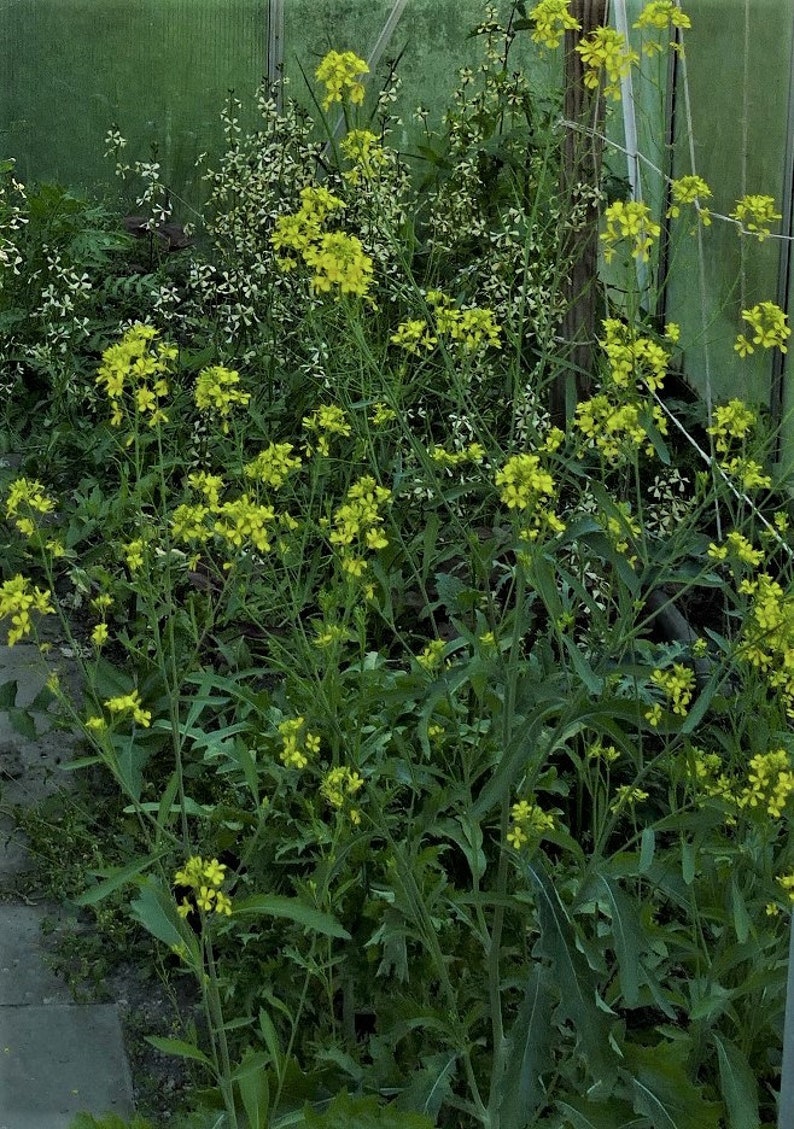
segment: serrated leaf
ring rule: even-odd
[[[451,1093],[453,1080],[456,1072],[457,1054],[441,1053],[423,1057],[423,1065],[420,1070],[412,1072],[408,1084],[399,1097],[397,1104],[401,1110],[412,1110],[426,1115],[435,1121],[444,1102]]]
[[[595,1095],[609,1094],[617,1075],[617,1056],[610,1042],[610,1024],[607,1016],[596,1005],[596,984],[586,960],[576,945],[576,930],[538,858],[525,865],[529,878],[535,887],[541,935],[533,952],[546,957],[551,963],[553,979],[559,990],[558,1016],[573,1023],[582,1048],[583,1056],[594,1081],[591,1089]]]
[[[398,1110],[395,1106],[382,1106],[376,1097],[351,1097],[345,1093],[336,1096],[323,1113],[317,1113],[308,1107],[304,1112],[306,1125],[318,1129],[433,1129],[433,1122],[424,1115],[409,1111]]]
[[[298,899],[279,895],[266,895],[253,896],[244,900],[234,903],[234,916],[268,916],[284,919],[324,935],[349,940],[351,936],[333,916],[317,909]]]
[[[707,1102],[701,1089],[690,1080],[682,1062],[686,1050],[666,1041],[653,1046],[627,1045],[624,1050],[626,1068],[630,1078],[634,1110],[649,1118],[654,1129],[720,1129],[723,1111],[722,1103]]]
[[[727,1116],[727,1129],[757,1129],[761,1122],[759,1111],[757,1086],[755,1076],[746,1058],[736,1046],[712,1029],[710,1034],[717,1050],[721,1089],[721,1093],[725,1103]]]
[[[530,972],[524,996],[509,1036],[504,1075],[500,1083],[501,1094],[499,1108],[501,1123],[514,1129],[522,1129],[532,1122],[541,1105],[545,1104],[546,1096],[540,1080],[545,1071],[554,1067],[551,1052],[552,1026],[550,1020],[555,1002],[546,982],[545,970],[536,964]]]
[[[569,1098],[565,1100],[559,1100],[554,1104],[566,1117],[573,1129],[652,1129],[645,1116],[638,1118],[627,1103],[613,1098],[605,1103],[592,1103],[583,1098]]]

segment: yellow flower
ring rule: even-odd
[[[604,94],[616,100],[620,99],[620,79],[628,75],[633,64],[639,63],[639,55],[628,45],[624,36],[612,27],[602,26],[597,28],[574,48],[581,56],[586,69],[583,82],[587,88],[597,89],[605,76]]]
[[[195,403],[200,410],[218,414],[222,422],[221,429],[225,435],[229,430],[228,418],[233,405],[246,406],[250,400],[250,394],[237,388],[240,381],[239,373],[221,366],[212,366],[202,370],[198,375],[195,391]]]
[[[342,102],[346,96],[353,105],[359,105],[363,102],[365,90],[360,78],[369,73],[369,65],[351,51],[339,52],[331,49],[326,55],[319,65],[315,73],[317,80],[325,85],[326,92],[322,105],[326,112],[334,102]]]
[[[7,645],[11,648],[21,639],[30,634],[34,628],[30,612],[36,612],[40,615],[54,614],[55,610],[52,604],[50,591],[40,589],[28,579],[19,574],[0,584],[0,619],[9,617],[11,625],[8,632]]]
[[[560,44],[566,30],[580,30],[581,26],[570,12],[569,0],[540,0],[529,14],[529,19],[535,25],[531,35],[533,41],[541,44],[550,49],[556,49]]]
[[[150,726],[152,716],[151,712],[142,708],[140,694],[136,689],[127,694],[119,696],[106,700],[104,704],[111,714],[130,714],[135,722],[145,728]]]
[[[108,625],[104,622],[103,622],[96,625],[91,632],[91,641],[95,646],[100,647],[106,642],[109,636]]]
[[[760,243],[771,234],[771,223],[782,218],[781,214],[775,211],[775,202],[773,197],[766,195],[759,195],[749,194],[742,197],[737,203],[734,212],[730,213],[730,217],[734,219],[749,232],[757,236]]]
[[[661,233],[661,226],[653,221],[648,205],[637,201],[622,201],[618,200],[609,205],[604,214],[607,229],[598,237],[605,243],[604,258],[609,263],[614,256],[616,243],[623,239],[632,240],[632,254],[644,261],[648,261],[650,248]]]

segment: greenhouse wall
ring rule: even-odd
[[[5,61],[0,123],[3,154],[15,157],[21,178],[51,180],[116,196],[122,209],[130,207],[103,152],[105,135],[112,125],[127,139],[126,160],[148,160],[154,151],[182,219],[202,203],[200,154],[220,149],[220,110],[230,90],[242,101],[241,124],[254,123],[254,95],[264,75],[281,56],[291,95],[311,106],[313,69],[329,48],[352,49],[368,58],[379,48],[373,91],[396,58],[402,87],[396,110],[402,121],[392,141],[408,154],[421,138],[413,110],[422,103],[436,121],[449,100],[459,67],[476,63],[481,47],[469,34],[485,14],[482,0],[333,0],[147,0],[0,0],[0,35]],[[713,189],[712,211],[727,216],[744,192],[772,194],[778,204],[791,194],[791,102],[794,8],[777,0],[687,0],[693,28],[686,33],[686,55],[670,71],[667,54],[644,58],[632,89],[636,131],[635,188],[663,220],[665,175],[681,176],[695,169]],[[764,242],[737,234],[736,225],[718,220],[691,239],[687,220],[670,225],[669,282],[655,311],[682,324],[684,374],[702,395],[720,398],[737,395],[776,407],[783,418],[787,447],[794,448],[794,396],[785,366],[775,375],[769,353],[759,351],[739,364],[733,348],[744,307],[782,296],[791,270],[790,245],[778,237]],[[525,68],[538,91],[562,80],[561,53],[544,53],[524,34],[518,36],[510,65]],[[625,114],[617,104],[608,117],[606,166],[611,175],[632,179]],[[624,6],[628,28],[637,19],[643,0],[613,1],[613,20]],[[655,260],[639,281],[658,290],[660,263]],[[496,8],[506,17],[512,4],[502,2]],[[672,153],[666,143],[670,126],[675,137]]]

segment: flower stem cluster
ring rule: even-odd
[[[532,841],[537,842],[545,835],[554,830],[556,825],[554,816],[540,808],[536,803],[526,800],[522,800],[511,806],[511,825],[507,835],[507,843],[516,850],[520,850]]]
[[[616,244],[624,239],[632,240],[632,254],[644,261],[648,261],[651,247],[661,232],[661,227],[652,218],[648,205],[639,201],[626,201],[618,200],[609,205],[604,214],[607,229],[598,237],[604,244],[604,260],[610,263],[614,256]]]
[[[696,208],[698,216],[706,227],[711,224],[711,217],[708,208],[701,205],[701,201],[712,198],[712,193],[706,182],[699,175],[688,175],[670,181],[671,203],[667,213],[667,218],[677,218],[680,214],[682,205],[694,204]]]
[[[529,20],[535,25],[531,35],[532,40],[550,49],[558,48],[566,31],[572,31],[581,30],[581,25],[570,12],[569,0],[540,0],[529,14]]]
[[[174,882],[177,886],[190,888],[191,892],[190,898],[184,896],[176,910],[181,917],[186,918],[197,908],[202,914],[213,912],[220,915],[230,916],[232,912],[232,901],[220,888],[223,884],[227,867],[216,859],[205,860],[200,856],[191,856],[182,868],[174,873]]]
[[[340,548],[341,567],[349,576],[360,577],[367,568],[367,560],[360,555],[365,550],[374,551],[386,548],[389,542],[382,529],[384,519],[381,509],[391,498],[391,491],[379,485],[372,476],[366,475],[351,486],[346,495],[347,500],[334,512],[329,540],[331,544]]]
[[[757,194],[748,194],[738,200],[734,211],[730,213],[730,218],[734,219],[748,232],[755,235],[760,243],[771,235],[771,224],[783,217],[775,211],[775,200],[772,196]]]
[[[377,135],[366,129],[355,129],[350,131],[340,143],[342,154],[355,166],[342,174],[344,179],[351,185],[358,185],[362,180],[371,181],[376,178],[380,170],[386,166],[389,158]]]
[[[10,486],[5,508],[6,516],[24,536],[32,537],[37,530],[40,517],[53,512],[55,508],[55,502],[46,494],[44,486],[36,480],[20,477],[13,481]]]
[[[280,755],[281,762],[287,767],[302,771],[308,765],[310,757],[314,757],[319,753],[320,745],[320,737],[305,731],[305,720],[303,716],[292,719],[287,719],[279,724],[278,730],[282,738],[282,749]]]
[[[54,614],[55,610],[52,604],[50,591],[34,586],[29,579],[19,574],[0,584],[0,619],[10,618],[11,625],[8,631],[7,644],[10,648],[33,631],[31,612],[35,611],[40,615]]]
[[[628,76],[632,65],[639,63],[639,55],[630,47],[622,34],[611,27],[600,26],[578,44],[575,49],[581,56],[586,69],[583,80],[586,87],[597,90],[604,80],[604,95],[618,101],[621,97],[620,80]]]
[[[240,390],[237,386],[240,382],[239,373],[221,366],[211,366],[202,370],[198,376],[194,395],[196,405],[199,410],[219,417],[221,422],[221,432],[228,435],[229,429],[229,416],[233,405],[246,406],[250,400],[250,393]]]
[[[301,261],[312,270],[311,286],[314,293],[327,293],[336,288],[339,294],[350,294],[366,298],[374,272],[373,261],[364,251],[362,243],[357,237],[341,232],[328,232],[323,229],[327,217],[345,207],[344,202],[322,187],[306,187],[301,192],[302,205],[298,212],[278,218],[270,240],[279,257],[278,262],[283,270],[292,270]]]
[[[328,770],[320,787],[320,793],[330,806],[339,810],[346,809],[346,814],[354,825],[360,823],[361,815],[357,808],[349,806],[350,802],[363,786],[364,781],[360,774],[343,765]]]
[[[326,86],[326,92],[322,104],[326,112],[335,102],[342,102],[346,97],[352,105],[361,105],[364,99],[365,90],[360,78],[369,73],[370,68],[366,62],[351,51],[339,52],[331,49],[320,63],[315,73],[315,78]]]
[[[137,323],[126,331],[120,342],[104,351],[96,382],[104,387],[112,409],[110,422],[113,427],[121,427],[126,411],[131,419],[137,414],[145,416],[149,427],[155,427],[167,421],[167,416],[161,406],[161,401],[168,395],[169,387],[166,378],[178,353],[176,346],[154,341],[159,332],[154,328]]]
[[[764,348],[778,347],[783,354],[787,352],[786,340],[792,332],[787,322],[787,315],[779,306],[770,301],[764,301],[749,309],[742,310],[742,318],[755,331],[751,341],[743,334],[738,335],[734,348],[742,357],[754,353],[754,346],[759,345]]]

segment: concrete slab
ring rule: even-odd
[[[72,1002],[67,986],[47,967],[43,957],[41,928],[44,918],[53,916],[49,908],[15,902],[0,905],[0,1005],[37,1005],[55,1003],[67,1004]]]
[[[121,1038],[121,1030],[115,1005],[51,1005],[46,1006],[0,1007],[0,1129],[68,1129],[70,1121],[78,1112],[86,1111],[99,1116],[110,1111],[127,1118],[133,1115],[132,1088]]]

